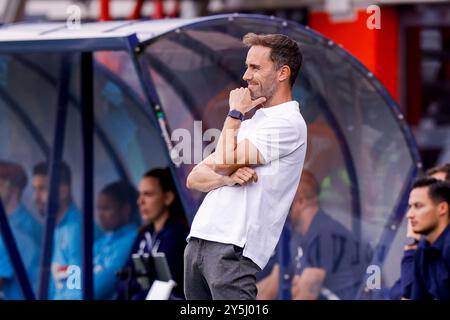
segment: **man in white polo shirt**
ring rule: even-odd
[[[187,179],[187,188],[204,192],[208,192],[193,221],[185,252],[184,291],[187,299],[255,299],[257,294],[255,274],[265,266],[278,241],[299,182],[306,151],[307,131],[305,121],[301,115],[298,102],[292,100],[292,87],[301,67],[302,56],[297,43],[286,36],[277,34],[261,35],[250,33],[244,37],[243,42],[249,49],[246,60],[247,69],[243,77],[249,87],[232,90],[229,97],[230,111],[225,121],[215,152],[194,167]],[[260,107],[251,119],[243,121],[244,114],[256,107]]]

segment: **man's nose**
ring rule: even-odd
[[[408,210],[406,215],[407,219],[412,219],[413,217],[413,211],[414,210],[410,209]]]
[[[250,73],[249,69],[247,69],[242,78],[243,78],[244,81],[248,81],[251,80],[252,76],[251,75],[251,71]]]

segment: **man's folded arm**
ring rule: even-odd
[[[194,168],[188,176],[186,183],[187,189],[196,190],[202,192],[208,192],[214,189],[224,186],[232,186],[237,184],[242,185],[257,181],[257,176],[255,171],[251,168],[252,164],[259,161],[251,158],[253,153],[255,159],[259,158],[262,159],[262,157],[257,150],[248,140],[245,140],[238,145],[236,152],[237,163],[224,163],[221,161],[217,161],[217,156],[216,152],[213,153],[197,165]]]
[[[232,179],[228,176],[219,174],[214,171],[214,160],[215,154],[213,153],[197,165],[196,165],[190,173],[187,178],[186,185],[188,189],[203,192],[208,192],[214,189],[227,185],[232,185]]]
[[[266,163],[265,162],[264,158],[255,145],[248,139],[244,139],[244,140],[237,144],[236,149],[232,151],[228,151],[228,154],[222,154],[216,157],[214,163],[209,165],[215,172],[224,175],[229,175],[237,170],[242,167],[253,167],[259,165]]]

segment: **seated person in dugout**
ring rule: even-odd
[[[0,197],[18,250],[28,276],[31,286],[35,291],[37,286],[40,251],[40,245],[42,232],[40,223],[25,207],[21,201],[23,191],[27,184],[27,178],[24,168],[18,164],[7,161],[0,161]],[[16,277],[8,252],[1,236],[0,237],[0,289],[3,293],[3,298],[7,300],[16,300],[24,298],[17,278]]]
[[[421,234],[414,232],[411,224],[411,220],[408,218],[407,225],[407,230],[403,256],[401,260],[401,273],[399,278],[390,289],[389,294],[389,299],[394,300],[407,299],[411,299],[411,292],[414,274],[414,258],[417,247],[421,237]],[[427,170],[426,174],[428,177],[443,181],[450,181],[450,164],[445,164],[445,165],[433,167]]]
[[[115,293],[116,274],[123,268],[126,263],[134,241],[137,235],[137,228],[138,228],[136,216],[138,215],[137,203],[138,195],[137,190],[131,185],[124,181],[119,181],[108,185],[100,192],[97,201],[95,218],[104,233],[103,236],[96,240],[94,246],[94,258],[93,262],[94,266],[93,274],[94,280],[94,299],[111,299],[115,298]]]
[[[421,236],[414,253],[411,271],[411,288],[408,296],[403,298],[415,300],[450,300],[450,189],[450,182],[446,181],[440,181],[430,177],[417,180],[414,184],[409,197],[407,218],[410,222],[413,232]]]
[[[138,204],[141,217],[143,224],[135,241],[126,266],[119,275],[118,290],[118,299],[123,299],[142,300],[146,298],[149,288],[143,288],[138,280],[138,274],[132,259],[132,254],[139,254],[164,252],[173,278],[177,285],[172,292],[172,298],[179,299],[184,298],[183,287],[183,269],[184,249],[186,245],[186,240],[189,230],[181,203],[177,195],[176,189],[169,169],[153,169],[144,174],[139,184],[139,193]],[[154,274],[148,277],[150,287],[154,280]]]
[[[81,236],[82,232],[81,223],[81,212],[75,205],[73,201],[71,187],[72,177],[70,169],[66,163],[62,162],[56,168],[59,172],[58,205],[58,210],[56,214],[56,222],[54,232],[53,250],[52,254],[51,267],[52,276],[49,287],[48,299],[61,300],[77,300],[82,298],[82,293],[81,286],[68,286],[68,279],[69,273],[74,267],[81,271],[82,261],[82,257]],[[47,216],[48,200],[50,183],[49,174],[49,163],[43,162],[36,165],[33,169],[33,176],[32,180],[33,190],[33,199],[39,214],[43,217]]]
[[[429,176],[439,180],[448,181],[450,181],[450,163],[449,163],[431,168],[426,172],[427,176]]]
[[[364,274],[363,258],[357,242],[353,235],[341,224],[332,218],[321,209],[319,202],[320,187],[314,176],[309,171],[303,170],[300,183],[291,207],[290,216],[291,221],[290,264],[288,272],[291,280],[291,294],[293,300],[342,299],[353,299],[362,283]],[[279,280],[279,265],[274,263],[270,274],[257,283],[258,291],[257,299],[276,299],[278,294]]]

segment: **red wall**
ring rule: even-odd
[[[366,23],[371,14],[366,13],[365,9],[360,9],[357,14],[357,20],[349,22],[332,22],[327,12],[312,12],[309,16],[310,27],[341,45],[367,67],[382,83],[397,102],[399,101],[399,19],[395,7],[381,7],[380,22],[381,20],[381,29],[368,29]]]

